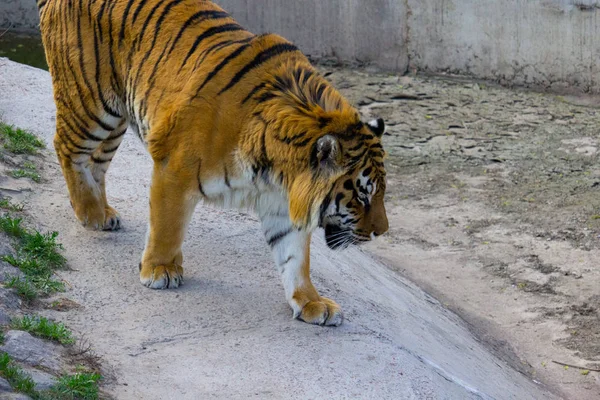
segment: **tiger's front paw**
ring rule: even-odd
[[[109,206],[105,206],[105,216],[104,221],[103,230],[108,231],[112,231],[121,229],[121,221],[119,213],[113,208]]]
[[[183,268],[179,265],[174,264],[154,266],[143,266],[140,262],[140,280],[143,285],[153,289],[165,289],[176,288],[183,284]]]
[[[343,321],[343,314],[339,305],[334,301],[324,297],[321,297],[319,301],[310,301],[304,305],[300,312],[295,313],[294,317],[305,322],[312,324],[324,326],[340,326]]]

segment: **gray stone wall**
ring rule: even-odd
[[[315,57],[332,56],[344,61],[358,61],[370,63],[382,69],[403,72],[412,69],[434,73],[457,73],[512,84],[560,89],[571,88],[581,91],[600,93],[600,71],[596,61],[600,59],[600,0],[251,0],[215,0],[254,33],[271,32],[279,33],[293,41],[306,53]],[[34,0],[1,0],[0,5],[0,26],[30,29],[37,27],[37,14]]]
[[[496,80],[505,83],[549,87],[555,89],[573,87],[583,91],[600,92],[600,1],[596,0],[408,0],[410,13],[409,18],[410,31],[408,44],[410,65],[415,68],[435,73],[449,72]]]
[[[358,61],[374,63],[384,69],[405,71],[408,65],[406,10],[405,1],[393,0],[256,0],[251,1],[229,0],[216,0],[217,3],[230,12],[242,24],[259,33],[267,31],[281,34],[299,45],[305,53],[316,57],[333,56],[345,61]]]
[[[0,34],[9,28],[12,30],[30,32],[38,29],[39,19],[35,0],[0,0]]]

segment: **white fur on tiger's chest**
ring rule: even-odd
[[[288,214],[288,202],[286,196],[277,188],[258,179],[253,181],[251,174],[244,174],[244,176],[226,179],[224,178],[213,178],[201,183],[203,195],[202,198],[206,203],[229,209],[248,209],[256,211],[261,218],[266,215],[281,214]]]

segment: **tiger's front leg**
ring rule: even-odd
[[[343,316],[340,306],[332,300],[319,295],[312,283],[310,277],[310,234],[296,229],[292,226],[287,213],[281,213],[275,214],[268,214],[261,217],[263,229],[267,242],[272,250],[277,267],[282,277],[286,298],[293,310],[293,317],[305,322],[318,325],[339,326],[343,321]]]
[[[165,164],[155,162],[150,193],[150,219],[146,245],[140,266],[140,279],[142,284],[153,289],[161,289],[176,288],[183,283],[182,253],[181,249],[187,227],[199,198],[198,194],[197,179],[193,174],[187,174],[169,164]]]

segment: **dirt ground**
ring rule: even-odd
[[[468,322],[478,339],[528,377],[554,386],[566,399],[600,399],[600,345],[600,197],[600,173],[597,99],[565,97],[522,90],[511,90],[466,80],[383,75],[325,65],[321,67],[331,81],[366,115],[384,117],[389,127],[384,144],[389,154],[387,206],[391,229],[387,235],[366,247],[393,270],[415,282]],[[37,202],[41,223],[60,230],[71,260],[78,260],[82,265],[67,277],[75,286],[74,297],[89,308],[62,318],[70,325],[96,339],[95,345],[115,366],[129,371],[131,383],[142,369],[159,360],[167,365],[204,362],[194,352],[203,341],[194,332],[207,328],[196,303],[215,301],[202,297],[207,288],[217,292],[219,264],[231,264],[231,250],[223,251],[217,262],[193,273],[187,288],[158,298],[139,287],[135,273],[146,222],[146,181],[125,168],[135,158],[138,168],[148,165],[138,144],[126,142],[110,172],[109,194],[128,217],[127,235],[84,234],[74,222],[55,164],[45,172],[52,177]],[[48,77],[33,71],[18,86],[6,81],[12,97],[3,110],[12,122],[51,137],[53,107],[38,105],[51,103]],[[400,305],[390,322],[403,347],[442,353],[427,336],[438,334],[428,325],[417,325],[433,315],[415,314],[414,305]],[[238,214],[199,210],[205,225],[192,226],[189,243],[201,242],[200,234],[210,228],[225,237],[233,231],[247,236],[257,228],[236,220],[222,228],[222,215],[232,218]],[[380,304],[390,306],[387,297],[367,312],[353,311],[354,292],[346,288],[337,294],[350,308],[348,324],[338,331],[328,331],[328,335],[354,334],[356,322],[365,319],[370,329],[379,322]],[[133,308],[132,289],[134,298],[162,308],[190,324],[192,334],[180,340],[177,326],[151,323],[159,317],[145,307]],[[237,326],[239,312],[247,318],[254,308],[239,310],[233,290],[224,297],[233,319],[215,316],[207,326]],[[117,269],[108,269],[109,259],[89,259],[87,246],[104,249],[109,243],[120,258]],[[347,270],[323,262],[313,271],[322,286]],[[90,316],[89,310],[99,309],[107,304],[129,304],[113,318]],[[268,263],[269,257],[251,246],[262,241],[249,239],[244,248],[257,254],[254,264]],[[261,284],[267,300],[280,284],[271,272],[267,284]],[[205,263],[201,247],[190,245],[191,265]],[[156,347],[152,353],[129,344],[142,338]],[[447,364],[447,372],[459,373],[457,363],[477,363],[466,355],[464,360]],[[253,339],[271,332],[258,323],[251,326]],[[130,355],[105,334],[108,325],[110,334],[134,350]],[[177,362],[167,337],[182,346],[177,356],[189,357]],[[283,305],[265,314],[275,319],[288,314]],[[129,323],[135,312],[134,327],[124,333],[111,328]],[[363,293],[378,297],[377,285],[366,286]],[[447,346],[455,346],[455,334],[447,330]],[[215,328],[215,346],[222,346],[221,330]],[[186,308],[179,309],[178,295],[186,293]],[[163,378],[185,380],[184,370]],[[382,374],[380,386],[397,380]],[[340,365],[357,365],[354,359],[340,359]],[[363,270],[348,264],[355,277]],[[289,335],[287,321],[282,322],[281,331]],[[328,349],[315,347],[314,354],[322,355]],[[352,287],[367,278],[354,277]],[[241,267],[228,274],[245,274]],[[257,350],[254,342],[248,344],[248,351]],[[396,283],[380,278],[380,285]],[[232,359],[240,352],[232,347]],[[34,190],[20,186],[18,192]],[[566,367],[555,362],[584,368]]]
[[[565,97],[522,90],[514,90],[458,79],[386,76],[324,66],[329,78],[368,116],[381,116],[387,121],[388,129],[384,143],[389,156],[387,166],[389,174],[387,204],[391,229],[386,238],[368,247],[397,271],[419,284],[468,321],[481,338],[524,373],[560,388],[564,395],[571,399],[600,398],[600,375],[591,369],[600,369],[600,186],[598,100],[593,98]],[[563,366],[554,362],[570,364],[584,369]]]
[[[330,330],[293,320],[257,218],[247,213],[219,210],[203,206],[197,207],[184,245],[185,263],[185,285],[177,290],[152,291],[139,284],[138,265],[147,229],[149,176],[152,162],[138,139],[127,133],[107,175],[108,197],[124,218],[120,232],[88,232],[75,221],[55,155],[49,149],[38,167],[43,178],[40,184],[11,178],[0,172],[0,191],[25,205],[30,220],[39,231],[57,230],[70,268],[60,273],[69,288],[65,295],[78,306],[68,311],[50,307],[41,314],[64,323],[102,358],[105,392],[118,399],[246,399],[250,397],[264,399],[557,399],[544,385],[510,368],[471,333],[460,318],[408,280],[373,259],[367,252],[354,248],[339,253],[327,249],[321,234],[315,235],[311,247],[311,276],[322,294],[336,299],[346,312],[343,326]],[[0,58],[0,116],[5,122],[36,132],[51,146],[55,115],[49,73]]]

